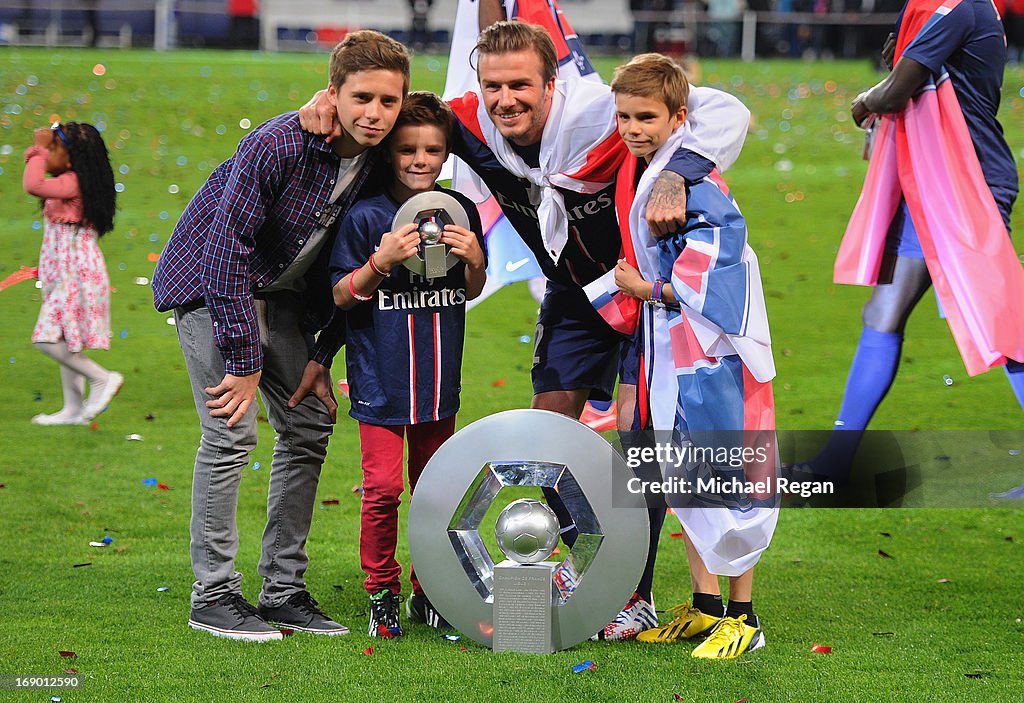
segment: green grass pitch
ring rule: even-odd
[[[76,668],[86,680],[81,691],[0,692],[0,700],[39,701],[57,693],[66,701],[416,701],[918,701],[1004,701],[1024,698],[1024,600],[1024,523],[1019,505],[978,509],[786,510],[758,572],[754,593],[769,643],[764,650],[731,662],[701,662],[688,656],[692,646],[587,643],[553,656],[495,655],[467,640],[447,642],[425,627],[412,627],[401,641],[382,642],[365,637],[367,610],[357,552],[359,463],[355,422],[339,419],[318,496],[339,501],[317,509],[310,540],[309,588],[328,612],[354,629],[349,638],[294,636],[266,646],[232,642],[193,632],[185,626],[192,577],[188,559],[189,487],[198,428],[174,329],[153,309],[147,280],[180,212],[216,164],[229,155],[248,126],[297,106],[326,82],[326,57],[236,53],[4,49],[0,49],[0,196],[3,202],[0,277],[36,262],[40,240],[38,203],[21,192],[22,152],[31,142],[31,128],[49,124],[52,115],[102,124],[118,181],[124,185],[115,230],[102,241],[112,281],[113,344],[98,360],[126,375],[126,387],[93,429],[32,427],[29,416],[60,407],[58,370],[28,343],[40,297],[30,281],[0,292],[0,528],[0,674],[60,675],[65,668]],[[726,176],[748,220],[752,245],[760,256],[779,372],[775,385],[780,429],[827,429],[835,416],[859,329],[859,312],[868,290],[832,285],[831,264],[864,175],[860,134],[847,117],[851,97],[878,79],[867,63],[709,62],[701,63],[701,82],[733,91],[753,110],[753,125],[742,157]],[[1000,371],[968,379],[930,293],[911,319],[900,376],[872,426],[908,430],[962,429],[983,433],[1020,430],[1022,415]],[[496,411],[529,405],[531,346],[519,340],[532,334],[536,308],[522,284],[505,289],[469,314],[461,425]],[[259,447],[242,481],[238,514],[243,592],[253,600],[273,433],[264,423]],[[685,599],[690,589],[677,524],[668,519],[654,589],[661,609]],[[1018,162],[1024,160],[1024,69],[1007,72],[1001,119]],[[420,56],[414,64],[413,87],[441,89],[445,58]],[[587,658],[598,668],[574,675],[570,667]],[[115,541],[102,550],[87,545],[106,534]],[[1017,207],[1013,229],[1024,231],[1024,208]],[[171,487],[165,491],[142,484],[150,476]],[[810,653],[814,642],[834,647],[831,654]],[[605,76],[616,61],[598,62]]]

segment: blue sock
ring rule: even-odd
[[[813,462],[815,472],[833,476],[845,476],[849,471],[862,435],[875,411],[891,386],[898,368],[903,338],[903,334],[882,332],[864,327],[850,370],[838,419],[835,423],[833,432],[826,446]]]
[[[903,334],[881,332],[864,327],[850,370],[838,419],[835,424],[835,430],[864,430],[892,384],[898,367],[903,339]]]
[[[1008,358],[1004,368],[1013,391],[1020,405],[1024,410],[1024,364]]]

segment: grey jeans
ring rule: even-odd
[[[313,339],[300,328],[302,309],[296,295],[278,294],[257,301],[264,360],[259,392],[276,435],[267,500],[267,520],[258,570],[264,581],[258,602],[274,607],[304,588],[304,575],[308,562],[305,546],[314,508],[317,485],[332,427],[327,411],[319,399],[309,395],[292,410],[286,403],[299,384]],[[240,480],[257,442],[257,404],[253,403],[241,421],[229,429],[224,417],[211,417],[205,404],[211,397],[203,389],[218,385],[224,376],[224,361],[214,342],[212,322],[207,307],[174,310],[177,332],[187,366],[202,433],[195,464],[192,490],[191,559],[196,579],[192,597],[193,607],[211,602],[230,592],[239,593],[242,578],[233,565],[238,547],[236,513]]]

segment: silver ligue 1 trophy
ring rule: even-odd
[[[417,222],[421,240],[420,250],[402,264],[409,270],[428,279],[444,277],[458,260],[447,245],[439,243],[444,225],[455,224],[468,229],[470,225],[468,216],[464,208],[454,197],[439,191],[431,191],[415,195],[404,203],[399,209],[392,222],[392,231],[410,223]]]
[[[636,587],[647,556],[648,516],[642,495],[619,491],[612,506],[613,487],[632,474],[619,453],[595,431],[566,416],[542,410],[512,410],[485,417],[462,429],[441,446],[424,469],[411,502],[409,517],[410,552],[420,582],[434,607],[461,633],[496,651],[551,652],[569,648],[598,632],[619,613]],[[495,538],[506,559],[496,564],[479,531],[491,504],[502,505],[501,491],[514,487],[540,487],[556,489],[580,534],[563,562],[546,561],[558,541],[559,525],[554,513],[542,501],[521,498],[507,503],[495,522]]]

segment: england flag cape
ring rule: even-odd
[[[675,148],[663,154],[657,173],[666,165],[677,148],[686,148],[714,163],[719,173],[731,167],[740,154],[749,123],[750,112],[737,98],[721,91],[702,87],[691,86],[688,101],[687,121],[673,133],[671,141]],[[585,292],[595,309],[612,328],[625,334],[631,334],[635,331],[640,311],[639,301],[620,292],[615,284],[613,270],[584,287]],[[622,256],[632,265],[638,268],[633,238],[629,232],[630,225],[625,213],[629,213],[632,200],[622,201],[622,193],[632,193],[635,159],[628,176],[625,170],[620,170],[616,191],[616,201],[623,244]],[[616,148],[621,149],[621,168],[625,168],[632,158],[621,139],[613,134]],[[652,178],[649,187],[654,187]]]
[[[647,304],[642,307],[642,366],[637,401],[641,409],[649,407],[651,423],[654,430],[675,430],[700,442],[701,436],[717,442],[728,436],[749,445],[764,443],[772,447],[769,462],[744,465],[741,480],[755,481],[775,475],[774,405],[771,381],[775,374],[768,321],[756,254],[749,247],[744,219],[719,173],[715,172],[690,188],[687,210],[703,214],[687,222],[685,244],[672,263],[671,284],[681,309],[677,310]],[[729,504],[676,507],[674,511],[710,571],[721,575],[738,576],[753,567],[769,544],[779,515],[772,496],[751,496],[760,499],[756,504]],[[628,207],[628,227],[640,272],[649,281],[661,277],[666,251],[650,233],[643,215],[654,181],[680,143],[684,143],[689,126],[684,123],[655,154],[632,194],[637,158],[628,158],[617,183],[617,207]]]
[[[928,82],[900,113],[881,116],[863,189],[852,215],[835,264],[834,279],[837,283],[876,285],[885,248],[888,229],[903,196],[906,202],[923,250],[930,277],[969,375],[975,375],[1005,363],[1007,357],[1024,361],[1024,320],[1019,309],[1024,297],[1024,275],[982,171],[949,76],[945,73]],[[906,8],[897,43],[895,61],[909,47],[940,27],[944,17],[963,0],[911,0]]]

